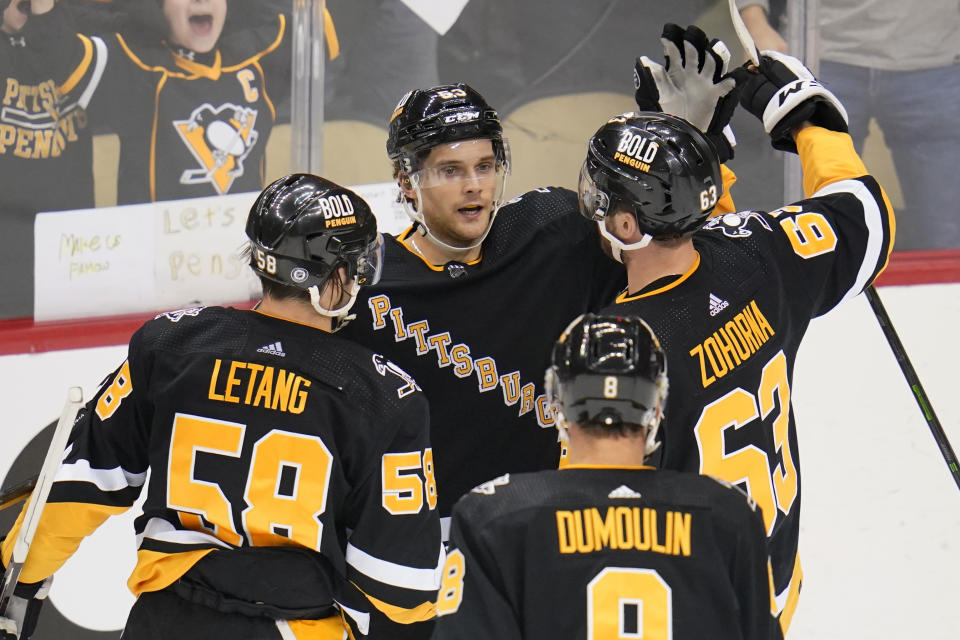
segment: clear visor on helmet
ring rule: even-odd
[[[439,145],[432,150],[430,157],[421,168],[410,175],[412,186],[417,189],[428,189],[473,183],[484,189],[489,189],[494,195],[494,200],[499,200],[502,195],[506,178],[510,171],[509,151],[505,141],[494,141],[487,139],[472,139]]]
[[[607,214],[611,212],[610,206],[611,202],[609,195],[600,188],[590,174],[587,160],[582,164],[578,185],[579,205],[581,214],[588,219],[601,222]]]
[[[639,173],[634,176],[602,169],[588,157],[582,165],[578,186],[579,203],[581,214],[590,220],[602,221],[604,217],[618,211],[634,213],[641,225],[641,229],[645,229],[642,220],[671,210],[669,192],[655,176]]]
[[[380,279],[382,270],[384,250],[384,246],[382,234],[378,233],[375,239],[364,248],[356,254],[353,267],[354,271],[356,286],[371,286],[377,284]]]

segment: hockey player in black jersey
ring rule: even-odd
[[[503,193],[511,162],[498,114],[476,91],[463,83],[412,91],[401,101],[391,122],[387,146],[413,227],[396,237],[386,236],[384,278],[357,303],[357,319],[345,330],[352,338],[381,352],[413,374],[431,402],[431,438],[436,450],[440,516],[448,516],[455,499],[478,483],[505,472],[556,468],[560,453],[552,417],[542,389],[542,373],[548,362],[550,342],[574,316],[609,301],[623,285],[622,271],[599,249],[595,228],[577,214],[576,193],[560,188],[542,188],[505,203]]]
[[[391,119],[387,145],[403,204],[415,224],[397,237],[385,237],[385,277],[357,305],[358,319],[346,329],[350,336],[398,362],[418,380],[431,402],[431,438],[436,451],[442,523],[456,498],[486,479],[505,473],[556,468],[560,452],[553,429],[553,417],[540,384],[553,340],[573,317],[611,301],[624,284],[622,269],[601,250],[596,227],[578,216],[575,192],[555,187],[536,189],[506,203],[503,196],[511,159],[498,114],[471,86],[456,84],[411,91],[399,103]],[[680,69],[696,77],[696,64]]]
[[[316,176],[295,174],[274,182],[256,199],[247,222],[251,266],[263,282],[264,297],[255,311],[215,307],[168,312],[145,324],[131,339],[128,357],[80,413],[20,578],[28,596],[75,551],[79,542],[111,515],[127,510],[145,490],[143,513],[136,521],[139,555],[128,585],[136,597],[123,637],[167,639],[342,639],[349,626],[354,637],[393,638],[397,625],[431,618],[443,560],[426,401],[416,381],[386,358],[333,333],[343,324],[360,288],[377,282],[383,247],[372,212],[357,194]],[[20,520],[1,549],[7,567]]]
[[[803,166],[805,199],[770,212],[746,211],[708,218],[720,190],[719,164],[713,146],[688,122],[660,113],[623,114],[603,125],[590,141],[579,187],[581,211],[595,221],[626,267],[628,287],[604,313],[641,315],[658,335],[667,353],[673,393],[665,411],[670,435],[663,448],[660,467],[710,474],[744,486],[762,509],[772,557],[773,611],[780,616],[779,629],[786,633],[799,596],[802,574],[797,555],[801,488],[796,429],[791,401],[792,377],[797,350],[810,321],[866,288],[885,267],[894,240],[894,218],[885,193],[853,150],[841,104],[795,58],[762,56],[759,69],[737,71],[742,105],[762,119],[775,147],[799,153]]]
[[[649,638],[684,640],[768,640],[774,621],[770,614],[766,543],[761,513],[740,489],[713,478],[644,466],[646,455],[674,436],[660,429],[668,373],[664,354],[650,328],[639,317],[587,315],[574,321],[557,342],[546,383],[571,446],[569,464],[562,470],[506,475],[478,486],[455,505],[447,567],[437,605],[440,616],[434,640],[515,640]]]

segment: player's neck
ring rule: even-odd
[[[265,296],[256,309],[267,315],[316,328],[326,332],[332,332],[332,323],[331,318],[317,313],[310,304],[299,300],[287,299],[277,299]]]
[[[433,241],[416,229],[403,240],[404,245],[413,252],[419,255],[431,265],[440,266],[452,261],[467,263],[475,261],[481,255],[481,246],[474,247],[469,249],[456,250],[441,246]]]
[[[664,277],[674,275],[682,275],[690,271],[697,262],[698,254],[691,239],[686,239],[668,244],[664,244],[653,241],[645,247],[624,253],[624,259],[627,272],[628,284],[628,292],[637,293],[652,282]]]
[[[570,431],[569,455],[567,461],[569,465],[601,465],[634,467],[643,465],[645,456],[645,433],[630,436],[601,438],[588,436],[578,431],[573,427]]]

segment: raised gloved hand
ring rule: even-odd
[[[644,56],[637,59],[634,71],[635,99],[639,109],[646,111],[660,111],[683,118],[705,133],[717,149],[722,163],[732,158],[735,141],[729,122],[737,103],[738,93],[736,80],[726,72],[730,54],[725,44],[717,39],[710,41],[702,30],[695,26],[690,26],[685,30],[676,24],[668,23],[664,27],[661,37],[666,64],[662,65]]]
[[[791,132],[805,121],[834,131],[848,132],[847,114],[839,100],[816,79],[799,59],[779,52],[766,50],[761,52],[759,68],[755,70],[738,70],[737,76],[742,88],[740,103],[749,111],[762,120],[765,130],[770,136],[774,148],[797,153],[797,148]]]

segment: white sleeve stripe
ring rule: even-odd
[[[350,616],[355,622],[360,633],[364,636],[368,635],[370,623],[370,614],[353,609],[339,602],[337,602],[338,607],[346,614]]]
[[[88,84],[78,101],[81,107],[86,109],[90,101],[102,78],[107,59],[108,53],[107,47],[101,38],[94,36],[90,38],[93,43],[96,50],[96,55],[94,71]]]
[[[76,481],[92,483],[102,491],[115,491],[133,487],[142,487],[146,480],[147,472],[131,473],[119,467],[111,469],[92,469],[88,460],[81,460],[74,463],[63,464],[59,467],[55,477],[55,482],[68,481]]]
[[[232,547],[211,534],[197,531],[176,529],[169,521],[154,517],[149,520],[142,533],[137,536],[137,547],[141,546],[144,539],[148,539],[178,544],[192,545],[201,544],[214,544],[228,549]]]
[[[855,283],[840,302],[845,301],[858,295],[868,286],[870,278],[874,272],[880,265],[883,240],[883,224],[881,207],[865,184],[856,180],[844,180],[828,185],[812,195],[813,198],[838,193],[848,193],[856,197],[860,202],[863,209],[864,220],[868,233],[867,244],[864,255]]]
[[[348,543],[346,551],[346,562],[355,569],[370,578],[382,583],[403,588],[434,592],[439,589],[445,557],[444,549],[441,543],[437,566],[433,569],[420,569],[394,563],[375,557]]]

